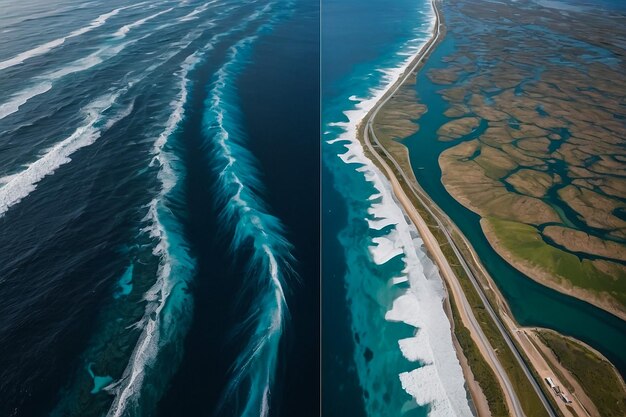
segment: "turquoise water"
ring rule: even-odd
[[[133,274],[134,264],[131,264],[126,270],[118,282],[118,288],[116,292],[114,292],[113,297],[118,298],[129,295],[132,291],[133,286],[132,281]]]
[[[392,283],[391,278],[406,276],[405,258],[397,251],[385,256],[382,246],[393,241],[400,235],[392,224],[384,224],[385,211],[371,211],[375,205],[386,204],[375,185],[366,180],[360,164],[347,164],[337,156],[347,153],[346,141],[327,143],[337,138],[351,136],[348,120],[356,117],[353,113],[361,101],[374,96],[374,91],[390,81],[384,70],[396,68],[408,58],[407,51],[415,51],[430,35],[431,9],[429,1],[402,1],[391,3],[379,0],[364,3],[349,0],[325,2],[322,11],[322,129],[323,177],[322,208],[323,212],[322,257],[323,277],[322,332],[322,361],[323,415],[328,416],[383,416],[398,415],[415,416],[438,415],[437,402],[447,395],[439,393],[440,381],[436,375],[420,374],[413,393],[417,401],[402,386],[400,374],[433,368],[420,359],[407,360],[398,344],[415,336],[417,326],[407,324],[407,317],[397,318],[402,309],[394,310],[395,318],[385,317],[409,287],[407,281]],[[413,310],[414,320],[424,322],[422,349],[430,349],[426,330],[428,319]],[[466,396],[461,384],[461,391],[454,394],[455,407],[460,407]],[[431,275],[427,260],[416,266],[413,272],[425,268],[422,274]],[[383,221],[380,228],[370,225],[366,219]],[[373,249],[374,239],[380,239],[381,247]],[[436,305],[441,294],[434,292],[432,298]],[[447,320],[440,329],[449,332]],[[427,296],[429,289],[425,288],[422,296]]]
[[[439,206],[449,215],[472,243],[480,258],[506,298],[516,319],[521,325],[546,327],[577,338],[587,343],[601,352],[614,363],[622,374],[626,374],[626,323],[614,316],[587,303],[559,293],[536,283],[509,265],[490,246],[480,228],[478,216],[461,205],[448,194],[441,182],[441,170],[438,163],[438,158],[442,151],[459,142],[441,142],[437,140],[436,130],[450,119],[443,115],[448,105],[437,92],[443,87],[433,84],[426,75],[430,69],[445,67],[444,58],[454,52],[458,36],[463,36],[460,29],[458,34],[452,26],[445,39],[438,47],[418,76],[416,90],[420,101],[428,105],[429,110],[419,121],[421,131],[403,141],[410,151],[411,162],[418,181]],[[569,212],[563,215],[574,221],[581,222]],[[444,15],[455,12],[444,6]],[[471,139],[474,135],[468,135],[464,140]]]

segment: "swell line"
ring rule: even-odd
[[[66,40],[85,34],[105,24],[109,18],[117,15],[120,11],[139,6],[137,5],[121,7],[113,10],[107,13],[102,14],[90,22],[90,24],[86,26],[73,31],[67,35],[45,43],[23,52],[11,58],[4,61],[0,61],[0,70],[2,70],[18,65],[31,58],[43,55],[64,44]]]
[[[181,18],[179,21],[184,22],[197,19],[201,13],[202,13],[207,10],[210,5],[215,3],[218,1],[216,0],[212,0],[196,8],[186,15]]]
[[[0,179],[0,183],[5,183],[0,189],[0,218],[13,206],[18,203],[36,189],[38,183],[45,177],[52,174],[57,169],[71,161],[70,156],[81,148],[91,145],[105,132],[116,123],[129,115],[132,110],[132,104],[124,110],[105,123],[106,117],[102,114],[114,105],[116,101],[129,87],[125,87],[112,94],[102,96],[92,102],[84,108],[85,118],[85,124],[79,127],[68,137],[56,144],[41,157],[29,165],[22,171],[16,174]]]
[[[14,113],[18,112],[20,108],[30,100],[51,90],[55,82],[68,75],[85,71],[94,67],[116,56],[127,47],[136,43],[148,37],[152,34],[150,33],[139,37],[139,38],[113,45],[106,45],[87,56],[76,60],[62,68],[57,70],[48,72],[35,78],[39,83],[26,88],[12,95],[8,101],[0,105],[0,120],[1,120]],[[140,26],[147,21],[161,14],[171,11],[174,8],[170,8],[124,26],[115,33],[111,37],[118,40],[125,38],[130,31]]]
[[[41,157],[29,164],[19,172],[0,178],[0,219],[13,206],[18,203],[36,189],[38,183],[45,177],[53,174],[57,168],[71,161],[70,157],[72,153],[83,147],[90,145],[104,132],[98,127],[106,117],[102,113],[108,110],[120,96],[127,92],[131,87],[144,79],[176,54],[187,47],[200,36],[196,33],[187,34],[177,49],[162,55],[155,64],[149,67],[137,78],[128,83],[127,86],[112,94],[98,98],[86,106],[83,110],[85,114],[84,124],[76,129],[71,135],[51,147]]]
[[[204,34],[206,30],[216,27],[219,22],[230,17],[226,14],[241,7],[236,5],[226,9],[222,12],[225,16],[221,15],[197,26],[198,30],[189,33],[180,41],[175,44],[175,46],[181,46],[173,52],[166,55],[160,62],[156,62],[147,69],[148,72],[154,71],[164,62],[169,60],[181,51],[185,49]],[[97,51],[85,58],[75,61],[74,67],[69,67],[53,72],[58,75],[70,73],[83,70],[102,62],[129,45],[149,36],[149,34],[135,40],[133,40],[112,49],[108,49]],[[0,120],[9,114],[18,110],[20,106],[24,104],[30,99],[51,89],[54,80],[41,83],[26,89],[14,96],[11,104],[6,103],[0,106]],[[156,27],[156,31],[177,24],[177,22],[173,22]],[[2,134],[11,134],[25,125],[20,125],[10,130],[0,133]],[[216,40],[230,33],[230,31],[218,34],[213,38]],[[28,125],[35,122],[39,119],[30,119]],[[76,63],[83,63],[82,68]],[[10,106],[14,106],[16,108],[6,109]],[[48,73],[49,76],[54,73]]]
[[[135,401],[144,381],[146,367],[152,365],[156,359],[161,333],[165,331],[175,331],[167,328],[175,327],[174,318],[170,315],[161,314],[169,298],[174,291],[185,291],[186,283],[192,275],[194,264],[188,251],[186,245],[178,245],[173,249],[171,242],[176,237],[181,238],[182,234],[180,228],[167,206],[167,198],[178,182],[182,169],[175,166],[176,157],[166,147],[168,140],[176,131],[184,116],[184,108],[188,98],[188,74],[199,61],[195,53],[185,60],[178,73],[180,89],[178,97],[170,103],[171,113],[164,130],[155,141],[152,152],[153,156],[151,164],[159,167],[157,177],[161,185],[160,193],[148,204],[148,212],[145,219],[149,224],[145,230],[159,242],[152,253],[160,259],[156,282],[146,293],[145,298],[149,303],[142,321],[143,331],[120,381],[113,386],[116,396],[106,416],[113,417],[123,416],[130,402]],[[180,308],[190,308],[189,304]]]
[[[122,38],[126,36],[128,32],[135,28],[142,26],[145,23],[161,15],[171,11],[175,8],[173,7],[160,11],[152,15],[148,16],[130,24],[125,25],[118,30],[118,31],[114,33],[113,37]]]
[[[193,276],[195,261],[192,257],[182,229],[182,224],[168,204],[182,205],[184,196],[176,187],[185,174],[185,166],[177,159],[171,139],[175,137],[180,123],[184,118],[185,108],[189,93],[189,74],[203,58],[205,53],[213,49],[214,36],[211,41],[185,58],[177,71],[173,73],[177,80],[178,92],[169,104],[169,115],[160,134],[153,142],[151,167],[158,167],[156,176],[160,186],[158,194],[146,205],[147,211],[142,221],[144,225],[137,236],[149,236],[155,242],[151,252],[159,260],[154,283],[143,295],[146,305],[142,319],[131,327],[140,329],[140,335],[121,377],[118,381],[109,380],[101,389],[114,397],[106,415],[143,415],[158,399],[161,390],[153,382],[149,393],[141,392],[149,365],[160,366],[156,361],[160,348],[170,342],[179,342],[186,331],[193,303],[187,284]],[[69,389],[51,416],[64,416],[77,415],[72,405],[76,400]],[[181,41],[182,47],[163,55],[160,63],[155,63],[144,72],[150,74],[162,64],[187,47],[200,36],[196,33],[188,33],[189,42]],[[167,373],[176,370],[176,359],[170,356],[166,365]],[[91,361],[98,351],[90,353],[85,360]],[[215,21],[208,23],[208,29],[214,27]],[[162,374],[159,380],[166,381]],[[74,392],[80,387],[75,385]]]
[[[244,405],[238,415],[247,417],[268,416],[271,392],[277,367],[280,342],[286,324],[288,309],[285,297],[286,277],[292,274],[292,246],[285,237],[285,231],[279,219],[271,214],[261,195],[260,173],[255,158],[245,146],[247,136],[241,127],[241,115],[236,101],[237,94],[234,79],[248,60],[253,45],[261,33],[270,30],[283,13],[277,13],[274,17],[258,28],[254,34],[240,40],[229,49],[227,62],[217,71],[205,102],[206,109],[203,119],[203,131],[206,138],[212,142],[213,148],[210,156],[217,175],[216,192],[220,209],[221,223],[233,233],[231,249],[234,254],[251,249],[252,253],[247,261],[248,268],[246,286],[254,288],[257,294],[250,308],[249,322],[254,323],[248,342],[236,360],[231,378],[221,402],[221,406],[236,394],[246,389]],[[266,12],[273,6],[267,5]]]

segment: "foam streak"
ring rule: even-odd
[[[147,34],[135,39],[117,44],[103,46],[98,50],[83,58],[77,60],[57,70],[46,73],[35,78],[38,83],[12,95],[8,101],[0,105],[0,120],[14,113],[18,112],[20,108],[30,100],[49,91],[55,82],[68,75],[88,70],[100,64],[117,55],[127,47],[151,35]],[[124,38],[133,29],[140,26],[147,21],[174,9],[170,8],[124,26],[112,36],[119,40]]]
[[[242,39],[230,48],[227,61],[216,74],[209,91],[203,123],[206,138],[211,140],[213,146],[211,156],[218,176],[216,190],[221,208],[222,224],[233,233],[231,248],[235,255],[250,248],[251,253],[248,264],[247,286],[253,287],[257,295],[252,303],[249,323],[253,323],[248,342],[240,354],[234,366],[234,371],[222,403],[236,393],[244,395],[244,403],[238,415],[245,417],[268,416],[270,400],[278,359],[278,352],[288,313],[284,291],[286,278],[291,273],[291,244],[285,239],[285,232],[279,219],[272,215],[261,196],[260,173],[253,155],[245,146],[246,136],[241,127],[241,119],[234,79],[248,62],[252,47],[260,34],[272,28],[280,13],[258,28],[255,34]],[[269,11],[269,4],[262,12]],[[247,393],[239,392],[245,387]]]
[[[85,114],[85,124],[76,129],[71,135],[55,145],[41,157],[29,165],[21,172],[0,180],[4,184],[0,189],[0,218],[13,206],[18,203],[36,189],[38,183],[45,177],[51,174],[61,166],[71,161],[70,156],[81,148],[91,145],[107,130],[113,125],[130,114],[132,110],[132,105],[103,124],[104,117],[102,113],[113,106],[114,102],[124,90],[121,90],[115,93],[103,96],[91,103],[83,110]]]
[[[175,317],[174,313],[162,314],[174,291],[183,292],[187,281],[191,278],[194,264],[185,245],[171,245],[172,240],[182,241],[182,232],[178,223],[167,206],[167,200],[172,197],[173,190],[183,174],[184,168],[180,165],[174,153],[167,149],[169,141],[175,133],[184,117],[184,109],[188,99],[190,84],[189,74],[205,57],[206,53],[212,50],[216,42],[224,37],[241,30],[260,16],[256,11],[230,30],[216,35],[203,47],[186,58],[177,74],[179,82],[179,93],[177,98],[170,103],[171,112],[164,129],[154,143],[152,164],[159,167],[158,178],[161,184],[161,189],[158,195],[150,202],[145,220],[149,225],[146,229],[158,243],[153,253],[160,258],[160,264],[155,285],[146,293],[145,298],[148,302],[143,319],[139,324],[143,331],[120,381],[107,388],[116,395],[107,417],[122,417],[137,401],[142,388],[147,368],[156,363],[160,346],[169,342],[174,332],[181,331],[180,317]],[[172,305],[168,308],[178,310],[189,309],[188,305]]]
[[[64,44],[66,40],[85,34],[105,24],[108,19],[116,15],[122,10],[138,6],[136,5],[132,6],[128,6],[115,9],[110,12],[103,14],[92,20],[90,24],[84,27],[78,29],[63,37],[53,40],[21,53],[7,60],[0,62],[0,70],[6,69],[22,63],[31,58],[45,54],[58,47]]]
[[[126,36],[132,29],[142,26],[145,23],[161,15],[169,12],[175,8],[172,7],[141,19],[137,21],[127,25],[125,25],[118,30],[113,36],[115,37],[122,38]]]

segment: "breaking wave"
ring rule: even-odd
[[[169,12],[175,9],[172,7],[165,10],[163,10],[146,17],[129,24],[125,25],[118,30],[113,36],[119,38],[123,38],[133,29],[141,26],[145,23],[161,15]]]
[[[45,177],[52,174],[58,168],[71,161],[71,155],[80,149],[92,144],[105,132],[116,123],[130,114],[133,108],[133,104],[109,117],[106,111],[114,107],[116,101],[130,86],[100,97],[92,102],[83,109],[85,117],[84,124],[76,129],[70,136],[59,142],[49,149],[38,159],[30,164],[23,170],[18,173],[0,179],[0,184],[4,184],[0,189],[0,218],[13,206],[18,203],[36,189],[38,183]]]
[[[179,82],[179,92],[177,98],[170,103],[171,112],[164,129],[154,143],[152,165],[159,167],[158,178],[161,185],[159,194],[150,202],[145,220],[149,224],[145,230],[158,242],[153,252],[160,260],[156,282],[143,298],[148,301],[143,320],[136,325],[143,329],[142,333],[121,379],[108,388],[116,395],[108,414],[109,417],[119,417],[140,406],[138,402],[139,396],[146,397],[142,391],[146,372],[157,364],[158,355],[164,345],[177,340],[181,340],[186,331],[193,300],[188,294],[188,282],[192,278],[195,264],[189,252],[180,223],[169,208],[169,202],[181,202],[182,196],[176,190],[177,184],[184,178],[185,170],[173,151],[170,141],[184,117],[186,104],[190,93],[190,84],[189,73],[204,60],[207,52],[213,50],[215,43],[221,39],[245,28],[261,15],[255,12],[227,31],[212,37],[206,45],[190,55],[184,60],[177,74]],[[170,357],[167,367],[171,370],[177,368]],[[153,394],[155,399],[159,396],[158,392]]]
[[[410,337],[402,336],[397,342],[397,347],[404,358],[412,364],[413,370],[399,372],[398,377],[402,390],[412,397],[414,404],[403,404],[402,409],[406,411],[416,406],[428,407],[430,416],[472,416],[468,403],[462,371],[453,346],[450,325],[443,307],[445,289],[436,267],[428,257],[419,234],[396,200],[387,179],[366,155],[362,146],[357,138],[359,125],[372,108],[386,93],[405,71],[426,43],[426,33],[419,32],[416,39],[405,44],[397,55],[400,62],[394,67],[382,71],[383,76],[379,86],[370,90],[365,98],[349,97],[353,109],[343,112],[347,122],[329,123],[327,134],[338,131],[327,143],[339,147],[339,157],[345,164],[353,164],[373,191],[368,197],[366,218],[369,234],[373,237],[369,241],[369,265],[374,264],[375,274],[383,273],[386,278],[384,292],[393,297],[384,316],[386,322],[407,324],[412,331]],[[371,384],[379,379],[369,373],[376,359],[376,355],[371,365],[356,366],[363,390],[368,391],[372,404],[379,399],[374,393],[385,392]],[[370,332],[370,328],[360,328],[358,333],[362,338]],[[381,372],[388,372],[383,362],[375,362]],[[434,25],[434,13],[430,12],[430,16],[429,35]],[[352,318],[357,325],[362,325],[363,316]],[[354,291],[378,291],[368,288]],[[362,216],[362,212],[355,213],[350,216]],[[362,363],[361,358],[357,358],[357,363]],[[356,296],[365,296],[359,292]]]
[[[192,309],[192,299],[188,293],[188,283],[193,275],[195,263],[190,255],[180,222],[167,205],[172,200],[181,200],[181,195],[172,195],[177,184],[185,176],[184,167],[178,161],[174,153],[167,148],[168,141],[175,133],[184,116],[184,108],[188,95],[188,72],[198,63],[193,54],[184,61],[178,74],[180,87],[177,98],[170,103],[171,112],[164,129],[154,143],[152,165],[158,167],[157,177],[161,185],[159,193],[148,205],[148,212],[144,220],[148,224],[144,230],[157,242],[152,254],[159,258],[159,263],[156,281],[143,297],[147,303],[143,319],[137,325],[142,331],[122,378],[108,389],[116,395],[107,416],[123,416],[131,409],[139,407],[138,396],[141,392],[146,372],[155,362],[162,345],[177,339],[186,332],[186,321]],[[171,369],[175,369],[175,364],[171,363]]]
[[[67,64],[60,68],[52,71],[47,72],[34,78],[37,83],[11,95],[9,99],[0,105],[0,120],[5,118],[10,115],[19,111],[22,106],[32,99],[47,92],[53,88],[54,84],[63,78],[69,75],[89,70],[116,56],[128,47],[146,38],[159,30],[176,25],[185,21],[184,18],[161,25],[152,32],[143,35],[137,38],[123,42],[117,43],[108,41],[98,48],[99,49],[84,57]],[[141,26],[148,21],[173,10],[173,7],[158,12],[129,24],[123,26],[116,32],[109,37],[115,41],[120,41],[126,37],[131,31]],[[94,22],[101,22],[100,26],[106,19],[97,18]],[[138,5],[126,7],[137,7]],[[123,8],[115,10],[122,10]]]
[[[261,195],[263,187],[255,158],[246,147],[246,134],[243,128],[235,84],[235,79],[247,62],[255,42],[261,34],[272,29],[274,23],[285,14],[279,11],[274,17],[259,27],[255,33],[240,40],[228,50],[227,62],[217,71],[210,86],[203,121],[203,129],[206,139],[210,141],[212,164],[217,175],[216,192],[222,223],[227,231],[232,232],[231,251],[236,255],[248,254],[246,286],[257,294],[250,307],[250,316],[247,321],[251,329],[248,341],[236,360],[231,379],[222,400],[222,405],[236,394],[242,395],[244,399],[238,415],[247,417],[268,416],[278,359],[281,337],[284,331],[288,315],[288,309],[285,296],[286,280],[292,273],[292,247],[285,236],[285,231],[279,219],[272,215]],[[272,4],[263,9],[263,13],[270,11]]]

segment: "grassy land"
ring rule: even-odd
[[[500,360],[508,375],[521,402],[526,415],[536,417],[547,417],[548,415],[541,402],[496,326],[489,316],[478,294],[472,284],[464,269],[459,265],[459,261],[447,242],[446,235],[439,228],[435,219],[415,195],[409,184],[404,181],[401,174],[379,148],[378,153],[387,163],[398,179],[404,191],[439,243],[446,259],[453,268],[459,279],[469,303],[491,345],[495,349]],[[466,357],[474,375],[487,399],[489,408],[493,416],[500,416],[506,407],[502,400],[502,390],[493,373],[471,338],[468,330],[460,323],[454,300],[450,297],[455,325],[455,335]],[[406,150],[402,149],[398,156],[399,162],[408,175],[412,175],[412,171]],[[386,172],[365,146],[365,153],[381,171]],[[365,127],[363,123],[359,128],[359,138],[363,138]],[[445,35],[445,23],[442,30]],[[376,149],[377,145],[372,145]]]
[[[556,278],[556,283],[567,282],[574,286],[588,291],[597,295],[610,293],[613,298],[622,305],[626,305],[626,275],[619,276],[620,270],[616,270],[617,276],[608,275],[596,267],[593,262],[587,259],[581,259],[575,255],[550,245],[545,242],[536,228],[526,224],[491,217],[483,219],[488,228],[492,229],[503,250],[511,254],[515,259],[514,264],[523,263],[529,268],[539,268],[547,277]]]
[[[494,349],[514,388],[522,405],[524,412],[529,416],[548,416],[539,398],[536,394],[530,382],[525,375],[503,337],[487,311],[473,285],[467,276],[463,267],[452,260],[451,265],[455,273],[459,279],[464,292],[483,331]],[[444,245],[442,248],[447,259],[457,259],[448,244]]]
[[[626,416],[626,394],[623,383],[615,372],[611,364],[582,345],[552,332],[540,330],[538,333],[543,342],[552,350],[562,365],[577,379],[584,390],[596,406],[603,417],[619,417]]]
[[[483,331],[494,349],[516,392],[526,415],[536,417],[547,417],[548,415],[540,400],[499,331],[486,310],[477,292],[447,241],[444,232],[437,227],[436,221],[430,213],[417,198],[410,187],[403,179],[401,174],[381,151],[380,156],[385,159],[399,181],[404,191],[439,243],[446,259],[450,264],[458,278],[468,301]],[[479,380],[483,392],[493,392],[500,389],[498,382],[485,378],[482,385]],[[466,351],[462,344],[464,354],[468,357],[472,353]],[[368,155],[372,161],[378,165],[374,156]],[[499,412],[497,408],[493,410],[489,409],[495,415]]]
[[[504,396],[500,386],[497,381],[495,375],[489,365],[481,354],[478,347],[472,339],[469,331],[463,324],[459,316],[458,308],[452,295],[450,293],[450,303],[454,324],[454,334],[461,347],[476,381],[477,381],[487,401],[492,417],[509,417],[508,408],[504,400]]]

